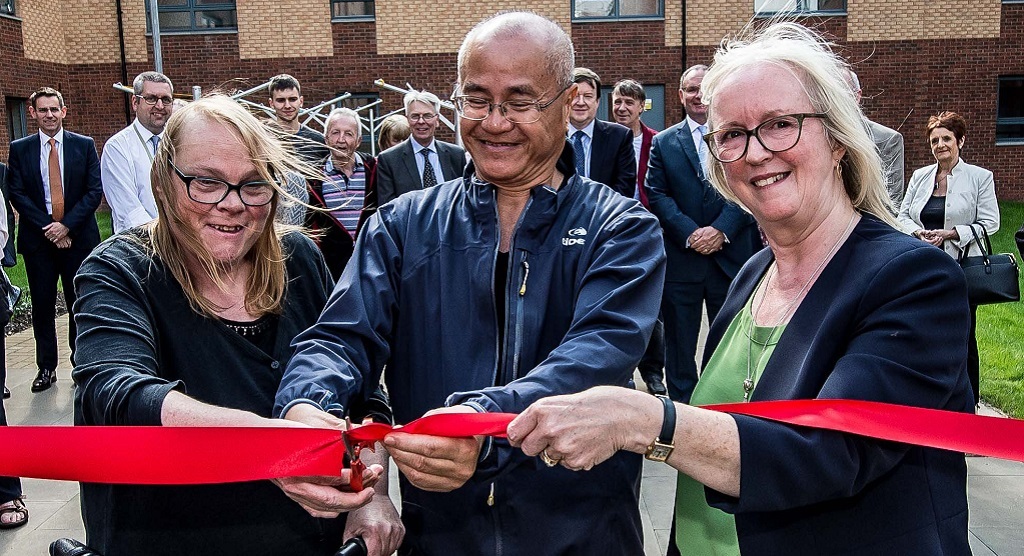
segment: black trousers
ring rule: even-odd
[[[968,347],[967,370],[974,395],[975,407],[980,403],[980,359],[976,334],[977,318],[977,305],[970,305],[970,327],[968,343]]]
[[[0,477],[0,504],[6,503],[19,497],[22,492],[20,479],[16,477]],[[6,373],[7,375],[4,330],[7,322],[3,322],[0,326],[0,383],[6,386]],[[7,421],[4,400],[0,399],[0,426],[7,426]]]
[[[49,244],[34,251],[23,253],[28,283],[32,301],[33,330],[36,344],[36,363],[38,368],[55,369],[58,362],[56,328],[55,324],[57,287],[60,280],[66,304],[68,308],[69,330],[68,342],[72,352],[72,365],[74,356],[76,331],[72,308],[76,299],[73,284],[73,279],[84,260],[91,251],[91,247],[85,249],[74,246],[68,249],[58,249],[55,245]]]
[[[665,364],[666,384],[669,396],[675,402],[688,403],[698,378],[696,360],[696,349],[703,317],[703,310],[706,305],[709,322],[713,321],[723,304],[732,278],[716,265],[710,265],[703,282],[678,282],[666,281],[662,305],[662,313],[664,320],[666,357]]]

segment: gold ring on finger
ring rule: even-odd
[[[539,454],[542,460],[546,466],[550,467],[554,467],[558,465],[561,459],[562,458],[553,458],[547,453],[546,448]]]

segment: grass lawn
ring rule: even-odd
[[[1024,418],[1024,340],[1024,302],[988,305],[979,307],[977,333],[981,366],[980,373],[981,395],[986,402],[1017,418]],[[1012,252],[1021,260],[1012,236],[1024,221],[1024,203],[1000,202],[1001,221],[999,232],[991,237],[994,253]]]
[[[12,283],[22,289],[22,296],[16,309],[16,313],[30,310],[30,294],[28,288],[23,258],[19,253],[17,257],[18,262],[16,266],[4,269]],[[109,212],[96,212],[96,219],[100,232],[101,240],[108,238],[112,233],[112,226],[111,217]]]

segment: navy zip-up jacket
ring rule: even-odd
[[[295,351],[278,391],[275,414],[282,415],[296,403],[312,403],[329,412],[343,409],[351,398],[375,387],[386,364],[385,378],[398,424],[407,422],[443,405],[468,404],[482,411],[518,413],[542,397],[582,391],[596,385],[628,385],[653,328],[661,298],[666,260],[659,222],[638,203],[574,173],[571,147],[567,145],[557,165],[567,180],[557,191],[547,186],[535,187],[511,239],[504,326],[498,326],[494,287],[499,230],[494,186],[476,179],[471,164],[462,179],[403,195],[381,208],[358,237],[356,249],[317,325],[295,338]],[[500,440],[486,446],[476,473],[466,485],[450,493],[427,493],[402,480],[403,518],[408,532],[402,554],[493,554],[498,555],[641,554],[643,536],[638,509],[641,455],[623,452],[586,473],[547,467]]]

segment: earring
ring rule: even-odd
[[[837,176],[841,182],[842,181],[843,173],[842,169],[841,160],[836,162],[836,167],[835,165]]]

